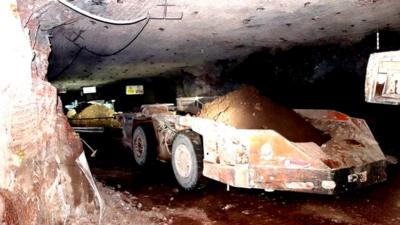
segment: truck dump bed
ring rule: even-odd
[[[209,120],[195,117],[171,116],[167,119],[162,115],[152,117],[157,121],[168,121],[177,120],[173,123],[182,129],[189,128],[202,135],[204,148],[204,161],[203,175],[210,178],[236,187],[264,189],[268,191],[279,190],[326,194],[334,194],[380,182],[386,181],[386,159],[364,120],[353,118],[339,112],[327,110],[295,110],[311,122],[315,127],[330,134],[332,138],[320,146],[312,142],[292,142],[273,130],[238,129]]]

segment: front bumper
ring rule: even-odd
[[[270,168],[256,167],[250,170],[254,173],[250,175],[250,188],[256,188],[268,190],[276,190],[291,191],[331,195],[343,193],[352,190],[368,186],[374,184],[386,181],[387,177],[385,169],[386,169],[386,161],[383,160],[356,167],[331,170],[296,169],[278,168]]]
[[[310,193],[331,195],[338,194],[386,181],[387,176],[385,171],[386,165],[386,161],[382,160],[356,167],[339,169],[334,169],[320,170],[308,168],[290,169],[291,168],[260,166],[242,165],[230,166],[206,162],[204,162],[203,175],[207,177],[234,187],[254,189],[262,189],[268,191],[288,191]]]

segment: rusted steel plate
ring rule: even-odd
[[[250,186],[249,181],[250,183],[249,174],[249,170],[247,165],[236,166],[232,166],[219,164],[210,163],[205,161],[203,165],[203,175],[207,177],[215,180],[232,186],[246,188],[250,188]]]

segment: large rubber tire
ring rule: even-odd
[[[186,130],[177,134],[173,142],[172,149],[172,165],[174,174],[176,179],[178,183],[183,189],[187,191],[203,187],[204,179],[202,175],[203,169],[203,149],[201,137],[200,135],[190,130]]]
[[[150,125],[138,125],[134,130],[132,137],[132,151],[134,158],[135,162],[138,166],[143,168],[148,167],[154,163],[156,159],[157,155],[156,144],[156,139],[153,127]]]

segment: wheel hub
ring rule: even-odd
[[[144,142],[142,138],[140,137],[136,137],[134,141],[134,153],[137,158],[141,158],[142,154],[143,156],[144,149],[144,145],[143,141]]]
[[[191,155],[189,150],[185,145],[181,144],[176,148],[175,156],[175,160],[176,169],[179,175],[185,178],[189,176],[191,172],[192,168],[192,162]]]

